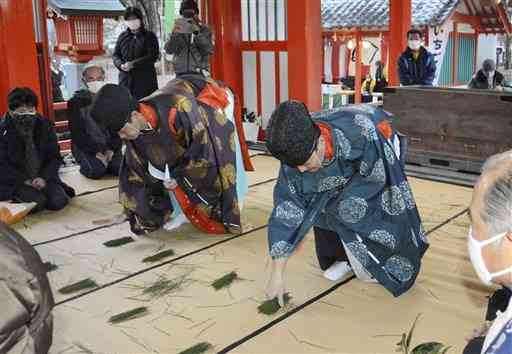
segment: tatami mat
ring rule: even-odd
[[[266,228],[228,240],[229,236],[204,235],[187,225],[172,233],[160,231],[148,237],[132,236],[126,223],[95,230],[92,221],[112,217],[122,211],[117,202],[117,189],[111,189],[75,198],[69,207],[58,213],[44,213],[30,217],[15,227],[33,243],[72,236],[36,247],[44,260],[57,264],[60,268],[48,274],[58,302],[66,301],[55,308],[55,333],[52,353],[87,351],[94,353],[176,353],[204,340],[215,346],[212,352],[221,350],[282,316],[283,312],[269,317],[257,313],[257,305],[263,300],[269,265]],[[353,280],[237,347],[232,352],[260,353],[393,353],[400,337],[389,337],[408,331],[416,316],[421,313],[413,343],[436,340],[452,346],[454,354],[460,352],[465,338],[483,317],[485,297],[490,290],[478,284],[466,254],[467,219],[461,216],[429,235],[432,245],[424,259],[422,271],[414,289],[396,300],[380,286],[366,284]],[[471,198],[471,189],[411,178],[410,182],[426,229],[432,229],[466,208]],[[294,306],[299,306],[336,285],[323,278],[317,264],[313,243],[310,234],[302,250],[292,257],[289,263],[287,282]],[[264,183],[250,189],[243,214],[244,231],[265,225],[272,208],[272,193],[279,166],[275,159],[257,155],[253,160],[257,171],[249,174],[250,184]],[[107,287],[76,299],[56,293],[58,288],[85,278],[90,278]],[[184,280],[179,289],[161,298],[151,299],[141,295],[142,290],[161,278]],[[149,307],[149,315],[118,325],[109,325],[108,320],[112,315],[141,306]],[[234,270],[243,280],[235,282],[228,290],[215,291],[209,283]],[[115,185],[112,181],[84,183],[76,172],[65,177],[66,181],[78,183],[82,192]],[[176,252],[175,256],[163,260],[156,268],[148,270],[153,264],[142,263],[142,259],[159,251],[171,248]],[[135,242],[116,248],[106,248],[103,242],[131,235]],[[124,280],[137,271],[142,273]]]

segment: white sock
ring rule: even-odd
[[[352,272],[352,269],[348,263],[349,262],[336,262],[326,270],[324,272],[324,277],[332,281],[337,281],[343,278],[347,274]]]
[[[167,231],[171,231],[176,229],[182,225],[190,222],[185,215],[186,214],[181,213],[176,217],[173,218],[162,227]]]

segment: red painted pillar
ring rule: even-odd
[[[397,63],[400,55],[407,46],[407,32],[411,26],[411,0],[390,0],[390,16],[389,23],[390,45],[389,67],[388,69],[390,85],[399,85],[399,80]]]
[[[339,62],[340,64],[340,50],[341,42],[337,40],[333,42],[332,49],[332,63],[331,67],[333,79],[333,83],[337,84],[341,75]]]
[[[355,50],[356,54],[355,87],[355,103],[361,103],[362,99],[361,95],[362,79],[363,79],[362,74],[362,37],[361,32],[357,31],[355,38],[356,46]]]
[[[389,34],[385,33],[381,33],[381,61],[384,67],[386,68],[388,67],[389,45]]]
[[[31,0],[0,0],[0,51],[3,55],[0,55],[0,113],[7,111],[7,96],[10,90],[16,87],[29,87],[35,91],[39,98],[40,103],[39,110],[46,114],[44,107],[48,106],[48,99],[46,90],[42,87],[41,80],[45,75],[40,73],[34,26],[33,4]],[[46,32],[40,35],[46,35]]]
[[[317,0],[295,0],[291,1],[287,1],[288,37],[288,72],[289,98],[303,101],[311,111],[316,111],[321,109],[321,74],[322,70],[321,53],[322,48],[321,23],[321,2]]]
[[[243,98],[242,71],[241,38],[242,34],[241,21],[241,4],[240,0],[208,0],[208,12],[209,21],[215,40],[215,45],[214,54],[211,62],[213,78],[224,82],[232,88],[240,98]]]

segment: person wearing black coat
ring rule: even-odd
[[[422,32],[416,29],[412,29],[407,33],[408,41],[408,48],[400,55],[398,62],[398,71],[400,79],[400,84],[403,86],[419,85],[428,86],[432,86],[435,79],[437,66],[435,60],[434,55],[422,46],[423,34]]]
[[[72,150],[73,156],[80,166],[80,173],[87,178],[95,179],[99,179],[103,177],[107,174],[118,176],[122,159],[122,143],[120,137],[116,134],[111,134],[97,125],[90,114],[91,108],[95,95],[105,83],[105,70],[98,64],[92,64],[84,69],[82,76],[82,80],[86,88],[77,91],[68,102],[68,114],[72,143]]]
[[[481,89],[485,90],[490,89],[495,89],[503,85],[505,80],[504,76],[500,72],[496,71],[496,65],[493,59],[485,59],[482,65],[482,69],[480,69],[472,79],[468,85],[469,88],[474,89]]]
[[[57,210],[64,208],[75,194],[74,190],[62,182],[58,174],[59,169],[62,164],[62,160],[56,134],[51,122],[36,113],[37,97],[30,88],[16,88],[8,95],[8,103],[9,111],[0,121],[0,178],[0,200],[12,200],[20,202],[37,202],[33,212],[44,209]]]
[[[113,59],[114,65],[119,69],[119,85],[127,88],[136,99],[141,99],[151,94],[158,89],[157,77],[155,67],[155,63],[159,58],[159,46],[157,37],[154,33],[144,28],[142,12],[138,9],[133,7],[128,7],[124,15],[124,18],[128,27],[119,37],[116,44]]]

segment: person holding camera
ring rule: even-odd
[[[213,52],[212,34],[208,26],[201,23],[198,17],[199,11],[198,6],[195,0],[186,0],[181,3],[180,12],[182,17],[177,19],[170,39],[166,42],[165,49],[166,53],[174,56],[173,62],[175,70],[177,76],[187,73],[196,72],[204,73],[209,71],[209,57]]]

